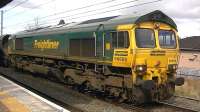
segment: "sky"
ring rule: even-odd
[[[131,14],[134,15],[138,15],[156,10],[160,10],[165,13],[175,21],[178,27],[180,37],[183,38],[191,36],[200,36],[200,0],[14,0],[12,2],[0,10],[4,10],[4,31],[3,29],[4,34],[12,33],[11,34],[15,33],[19,31],[30,29],[34,27],[42,26],[55,25],[59,23],[59,20],[63,19],[67,23],[84,21],[85,20],[104,17],[119,15],[127,15]]]

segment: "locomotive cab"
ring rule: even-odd
[[[143,23],[139,25],[139,26],[135,28],[135,45],[136,53],[134,63],[136,73],[140,74],[141,79],[146,80],[154,80],[156,83],[161,84],[166,82],[168,77],[168,75],[172,75],[176,71],[179,57],[178,37],[176,31],[168,26],[168,25],[161,23],[156,23],[150,22],[152,23]]]
[[[117,28],[118,31],[125,31],[129,32],[130,45],[126,48],[120,49],[119,48],[114,50],[113,62],[112,65],[114,66],[127,67],[131,67],[132,71],[133,88],[140,88],[142,95],[138,95],[144,97],[149,96],[147,99],[159,101],[157,100],[163,100],[173,95],[175,90],[175,85],[181,86],[184,82],[184,78],[175,78],[177,67],[178,69],[178,63],[180,54],[179,51],[179,41],[176,26],[169,21],[167,22],[162,20],[162,15],[159,20],[151,21],[141,21],[136,24],[120,25]],[[152,15],[151,18],[143,17],[151,19]]]
[[[135,73],[137,77],[136,79],[136,83],[143,83],[145,89],[157,89],[158,93],[155,94],[160,94],[159,98],[152,98],[155,99],[164,99],[164,94],[167,92],[169,96],[173,95],[175,87],[174,88],[175,84],[180,85],[182,85],[184,81],[180,81],[183,79],[181,78],[175,79],[175,76],[178,65],[179,55],[179,45],[178,40],[177,31],[169,26],[163,23],[152,22],[148,22],[146,23],[142,23],[135,28],[135,43],[136,53],[135,58],[133,63],[134,67],[134,75]],[[153,82],[147,85],[146,86],[145,82],[149,81]]]

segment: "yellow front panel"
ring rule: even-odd
[[[169,30],[174,31],[176,36],[177,36],[177,34],[175,30],[168,25],[162,23],[154,22],[145,22],[147,23],[142,23],[135,27],[138,28],[146,28],[154,30],[156,43],[155,48],[137,48],[137,46],[136,46],[135,65],[145,65],[147,66],[147,70],[146,74],[143,74],[143,80],[152,80],[154,76],[158,78],[158,83],[165,83],[167,79],[168,67],[168,65],[173,64],[178,64],[179,52],[179,45],[177,42],[177,48],[169,49],[161,48],[160,45],[158,36],[158,32],[160,29],[165,30]],[[178,42],[178,39],[175,40]]]

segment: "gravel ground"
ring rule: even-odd
[[[176,94],[178,95],[185,96],[198,99],[200,100],[200,86],[199,88],[200,84],[200,79],[196,78],[187,78],[186,77],[185,82],[183,86],[178,86],[180,87],[176,86]]]

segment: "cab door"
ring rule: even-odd
[[[131,25],[122,25],[118,26],[118,27],[116,32],[111,32],[112,44],[112,48],[114,49],[113,60],[112,64],[113,66],[124,67],[131,67],[132,65],[133,58],[133,54],[132,41],[131,43],[132,37],[132,30],[130,30],[134,27]]]

